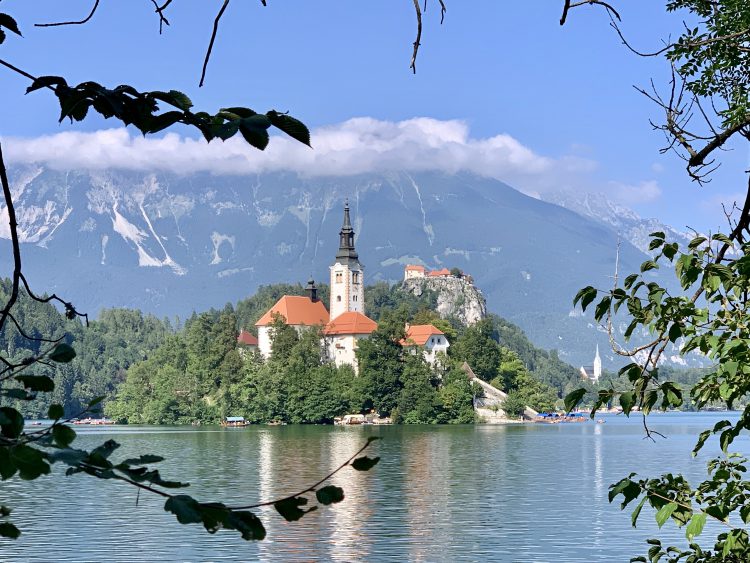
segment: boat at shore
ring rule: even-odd
[[[71,422],[76,425],[112,425],[117,424],[115,420],[103,418],[94,418],[88,417],[84,419],[73,419]]]
[[[243,416],[230,416],[232,417],[227,417],[221,422],[221,426],[226,427],[242,427],[249,426],[250,422],[246,421]]]

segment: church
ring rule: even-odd
[[[337,366],[350,365],[357,371],[356,353],[358,341],[369,337],[378,327],[377,323],[365,315],[365,297],[364,270],[355,247],[355,234],[351,222],[348,200],[344,206],[343,222],[339,235],[339,247],[330,270],[330,299],[328,310],[317,296],[317,289],[312,278],[307,283],[305,296],[283,296],[257,321],[257,349],[266,360],[272,354],[272,325],[276,316],[281,315],[286,323],[300,332],[315,326],[322,326],[323,348],[328,359]],[[449,344],[444,334],[432,325],[416,325],[408,327],[408,333],[403,345],[422,349],[423,354],[429,363],[435,363],[435,351],[446,351]],[[439,345],[436,350],[436,338]]]

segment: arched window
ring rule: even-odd
[[[341,302],[341,297],[342,296],[338,295],[336,300],[338,301],[336,302]]]

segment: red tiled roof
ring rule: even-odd
[[[238,343],[250,346],[258,346],[258,338],[243,329],[242,329],[237,339]]]
[[[409,264],[411,265],[406,265],[405,270],[408,271],[415,271],[424,272],[426,267],[418,265],[413,265]]]
[[[339,315],[326,326],[323,332],[326,335],[359,334],[369,334],[377,329],[377,323],[363,314],[358,312],[346,312]]]
[[[435,277],[440,276],[450,276],[452,272],[446,268],[442,268],[444,269],[431,271],[426,275]]]
[[[273,322],[274,313],[281,314],[289,325],[293,325],[298,326],[302,325],[311,326],[328,324],[329,320],[329,314],[321,300],[311,301],[309,297],[303,296],[291,296],[285,295],[280,298],[274,306],[270,309],[256,322],[256,326],[267,326]]]
[[[407,328],[405,339],[401,341],[402,346],[413,345],[423,346],[432,336],[439,335],[444,335],[444,333],[431,324],[426,325],[412,325]]]

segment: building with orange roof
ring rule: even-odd
[[[424,266],[418,265],[409,264],[405,266],[404,273],[404,279],[405,281],[409,279],[425,277],[426,269]]]
[[[427,275],[429,277],[448,277],[452,276],[451,271],[446,268],[442,268],[444,269],[430,271]]]
[[[258,346],[258,338],[249,332],[243,329],[241,329],[239,334],[237,338],[237,343],[243,347],[243,349],[248,349],[252,351],[257,350]]]
[[[254,324],[258,329],[258,349],[265,359],[270,357],[272,344],[271,326],[276,316],[280,315],[288,325],[293,326],[298,332],[314,326],[326,326],[329,321],[329,314],[324,304],[317,297],[317,290],[313,280],[309,280],[306,290],[307,296],[296,296],[284,295]]]
[[[447,354],[450,344],[445,334],[431,323],[426,325],[407,325],[405,338],[401,342],[402,346],[410,347],[415,354],[418,349],[421,349],[425,359],[429,364],[434,365],[439,353]]]
[[[340,315],[328,323],[323,332],[325,348],[329,359],[333,360],[337,367],[346,364],[352,365],[356,372],[358,368],[356,354],[359,340],[369,338],[370,334],[378,328],[377,323],[363,314],[355,311],[349,311]]]

